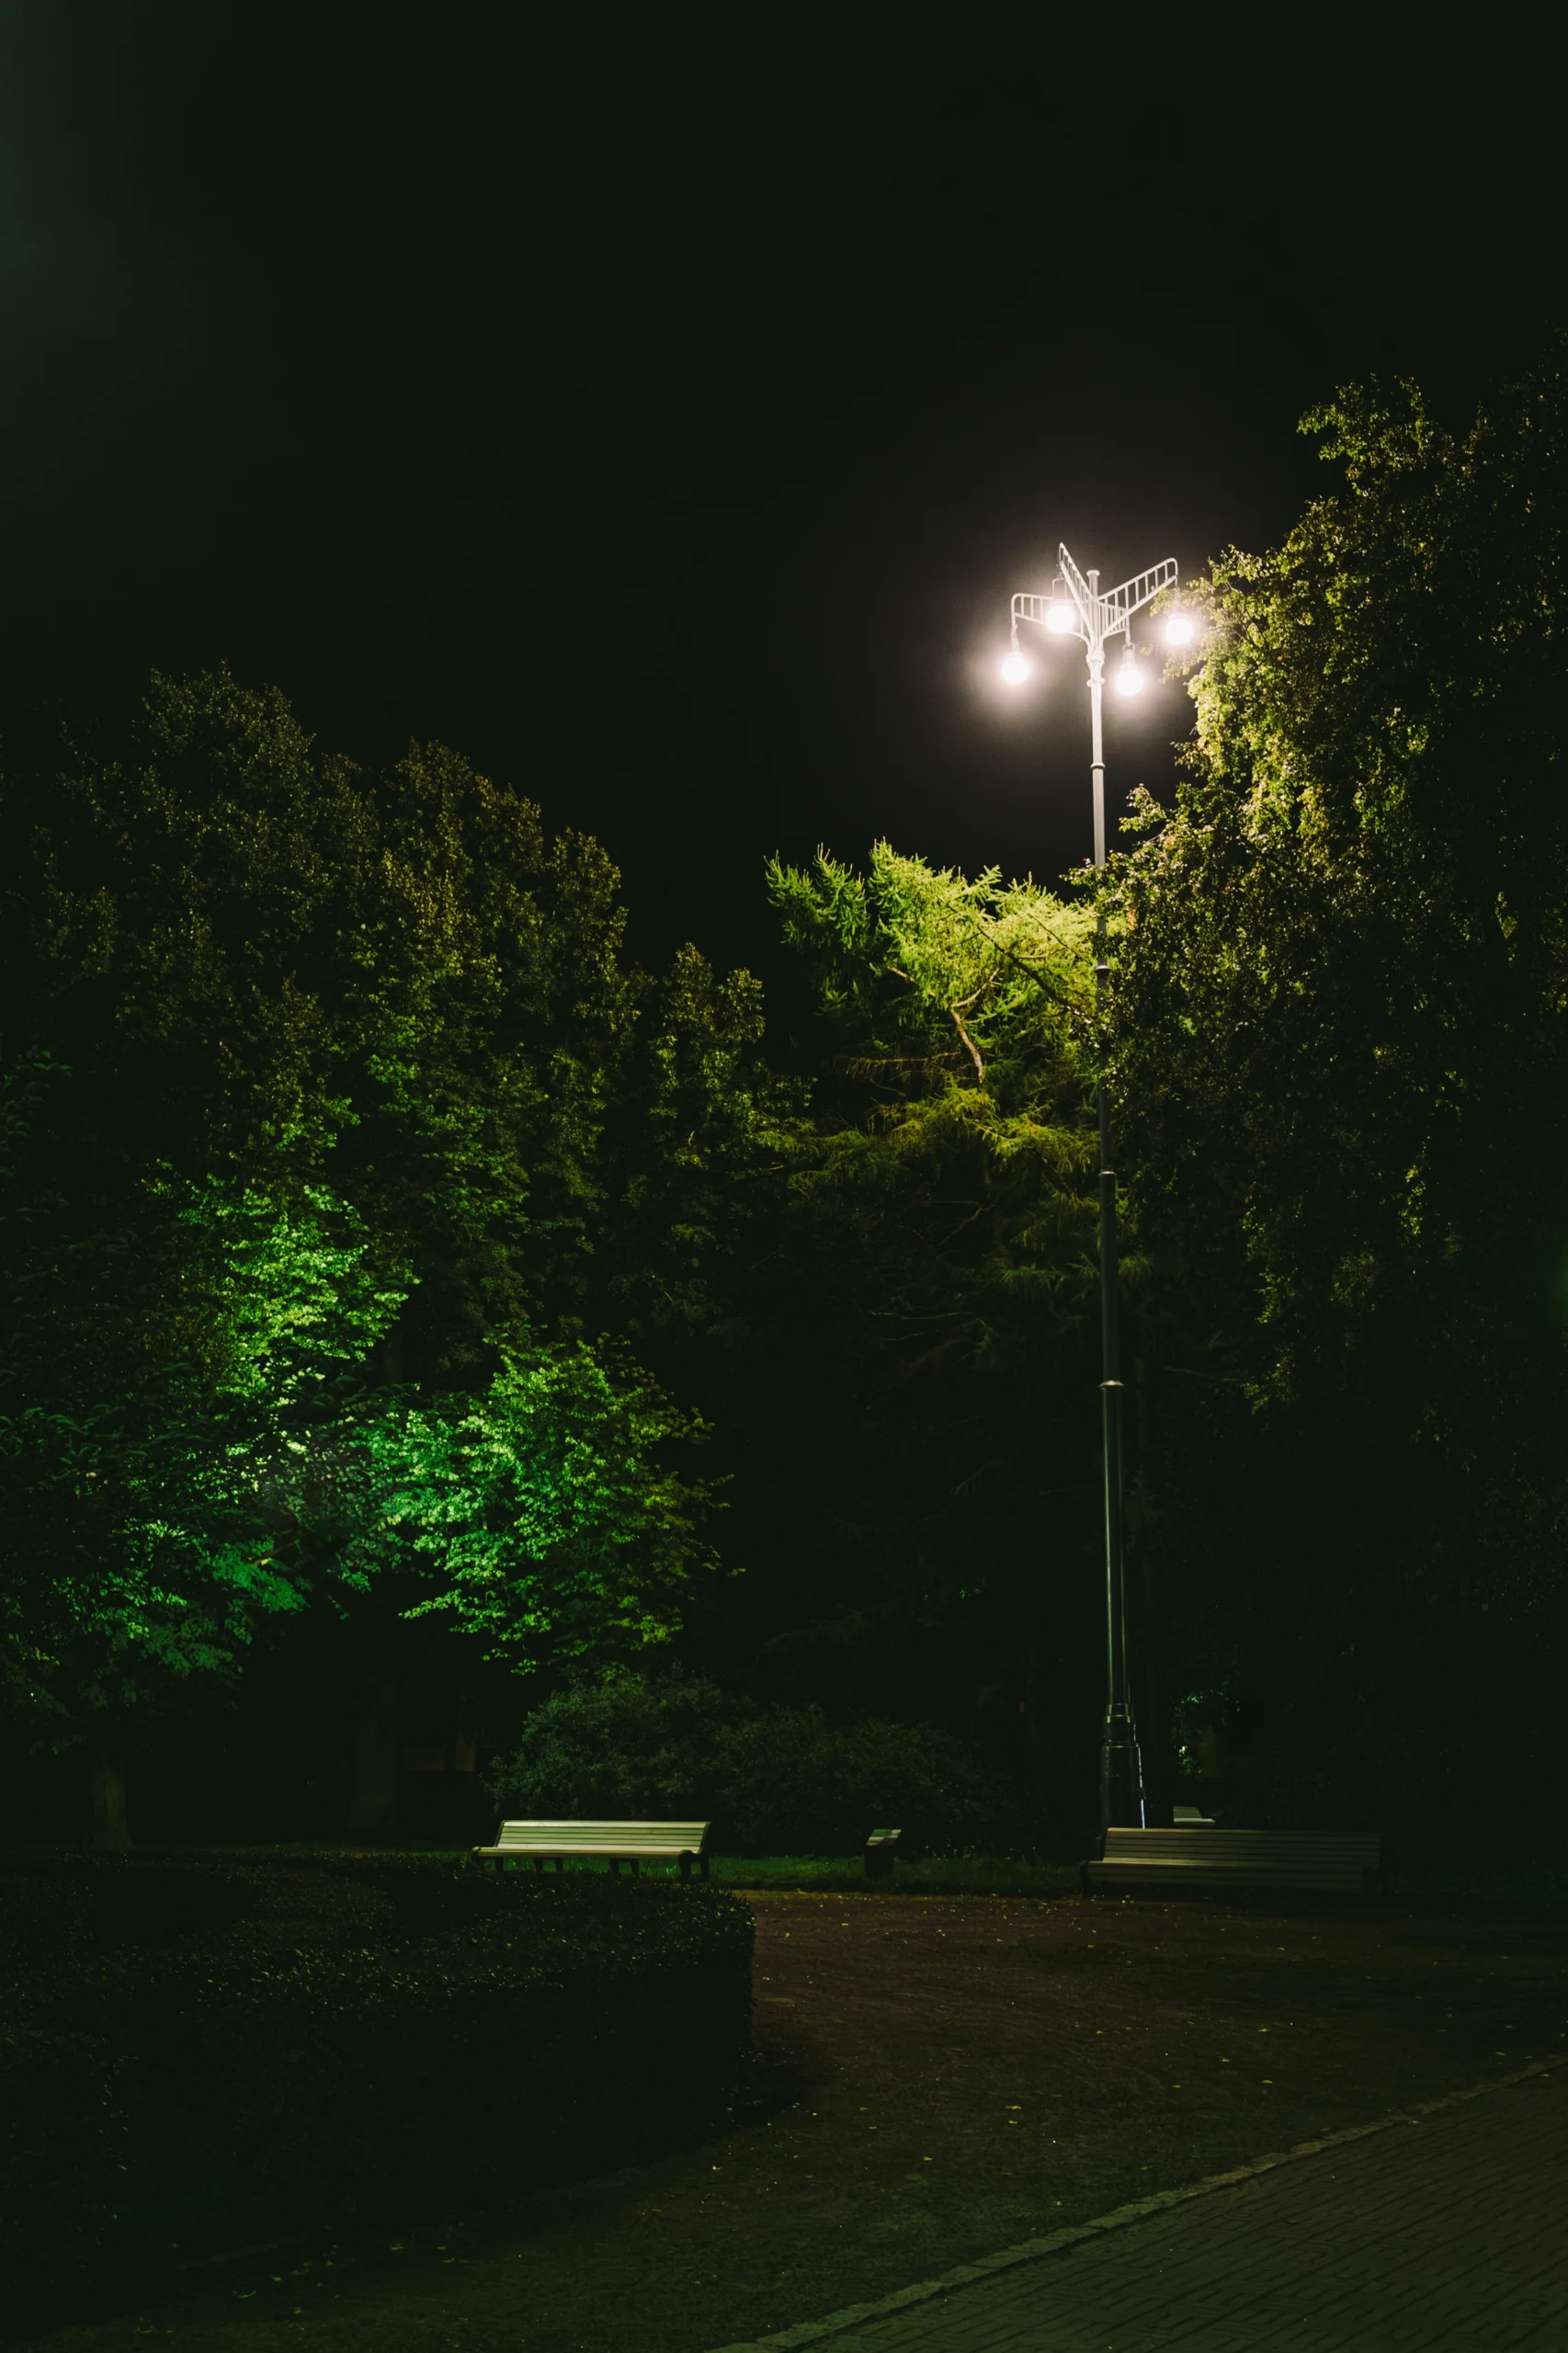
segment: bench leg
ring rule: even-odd
[[[542,1875],[543,1868],[543,1859],[537,1856],[532,1859],[533,1866],[536,1876]]]
[[[609,1859],[608,1866],[609,1872],[613,1875],[619,1876],[619,1858],[613,1858]]]
[[[564,1859],[557,1857],[554,1860],[554,1870],[558,1874],[562,1872],[564,1868]]]
[[[679,1869],[680,1876],[683,1881],[688,1881],[690,1876],[691,1859],[690,1856],[683,1854],[679,1859]]]

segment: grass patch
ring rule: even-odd
[[[1013,1896],[1051,1900],[1076,1894],[1080,1889],[1078,1865],[1048,1863],[1010,1856],[966,1855],[897,1860],[892,1881],[868,1882],[861,1856],[807,1855],[755,1857],[712,1856],[710,1861],[710,1884],[735,1890],[822,1893],[877,1892],[922,1895]],[[301,1845],[207,1850],[252,1857],[344,1857],[342,1847]],[[457,1863],[468,1861],[471,1850],[410,1844],[396,1852]],[[587,1874],[602,1880],[608,1875],[608,1865],[599,1859],[567,1859],[562,1875]],[[651,1881],[679,1879],[677,1864],[643,1863],[641,1876]],[[507,1864],[504,1877],[534,1877],[530,1864]],[[544,1878],[555,1877],[555,1865],[546,1865]]]
[[[1057,1900],[1080,1893],[1079,1867],[1007,1855],[965,1855],[898,1860],[892,1882],[868,1883],[861,1857],[804,1854],[758,1857],[712,1856],[710,1883],[739,1891],[794,1891],[826,1893],[876,1891],[917,1895],[979,1895]],[[1393,1870],[1385,1875],[1382,1900],[1422,1906],[1568,1918],[1568,1870],[1553,1868]],[[170,1849],[191,1856],[293,1859],[313,1857],[344,1859],[349,1849],[324,1841],[237,1847]],[[375,1850],[361,1858],[366,1863],[393,1861],[399,1854],[460,1864],[471,1860],[471,1849],[411,1840],[397,1850]],[[605,1862],[586,1859],[567,1863],[566,1872],[607,1876]],[[676,1865],[645,1864],[642,1876],[651,1880],[679,1878]],[[506,1875],[532,1876],[524,1865],[513,1865]]]
[[[1078,1866],[1040,1863],[1022,1859],[978,1856],[897,1860],[892,1880],[868,1881],[861,1857],[806,1855],[739,1858],[717,1854],[710,1859],[710,1883],[735,1891],[935,1895],[1005,1896],[1055,1900],[1080,1893]],[[603,1861],[584,1859],[565,1861],[563,1873],[590,1872],[602,1877],[608,1868]],[[678,1866],[643,1863],[642,1870],[645,1878],[678,1877]],[[506,1871],[521,1874],[528,1866],[509,1865]]]
[[[714,1882],[739,1890],[794,1890],[808,1893],[874,1892],[922,1895],[1023,1896],[1048,1900],[1076,1894],[1080,1887],[1076,1865],[1049,1864],[1008,1857],[969,1856],[897,1860],[892,1880],[868,1883],[860,1858],[788,1856],[743,1859],[715,1857],[710,1867]]]

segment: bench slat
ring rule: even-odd
[[[565,1858],[653,1859],[676,1859],[694,1855],[699,1850],[692,1846],[627,1847],[609,1845],[575,1845],[558,1843],[543,1845],[512,1845],[474,1848],[473,1853],[485,1856]]]
[[[531,1845],[545,1841],[599,1847],[607,1843],[643,1845],[655,1844],[694,1847],[702,1841],[711,1825],[708,1823],[651,1822],[507,1821],[501,1824],[496,1845]]]

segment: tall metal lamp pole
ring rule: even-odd
[[[1120,1378],[1116,1178],[1111,1161],[1108,1103],[1102,1071],[1096,1089],[1099,1138],[1099,1237],[1106,1573],[1107,1703],[1101,1750],[1100,1826],[1143,1826],[1145,1816],[1142,1761],[1129,1691],[1123,1525],[1123,1385]],[[1036,624],[1053,635],[1076,636],[1085,647],[1090,699],[1095,865],[1106,863],[1105,770],[1102,734],[1102,696],[1106,641],[1120,634],[1124,646],[1116,681],[1122,693],[1136,694],[1144,684],[1130,630],[1133,615],[1177,582],[1177,563],[1170,559],[1101,595],[1097,569],[1082,574],[1065,546],[1060,546],[1058,580],[1049,597],[1019,593],[1012,598],[1011,650],[1002,668],[1009,683],[1022,683],[1030,667],[1018,644],[1019,621]],[[1108,972],[1104,909],[1096,928],[1096,1001],[1102,1013]],[[1193,633],[1186,616],[1177,614],[1167,626],[1167,637],[1181,643]]]

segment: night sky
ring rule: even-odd
[[[1168,554],[1183,565],[1279,536],[1321,476],[1295,418],[1346,377],[1411,373],[1459,425],[1490,374],[1528,362],[1562,312],[1562,209],[1549,80],[1517,59],[1493,93],[1321,55],[1294,66],[1110,51],[1068,62],[1036,48],[982,79],[912,51],[874,73],[833,56],[546,46],[530,10],[26,2],[0,8],[0,706],[123,711],[154,666],[179,672],[225,658],[246,681],[280,684],[324,743],[377,761],[437,735],[540,799],[551,822],[596,831],[624,867],[637,952],[657,959],[685,938],[778,975],[759,869],[767,851],[861,853],[877,834],[939,858],[1056,877],[1088,851],[1085,699],[1077,648],[1054,650],[1023,698],[995,688],[1012,589],[1048,586],[1059,538],[1108,583]],[[1186,699],[1167,688],[1109,711],[1111,788],[1168,787]]]

